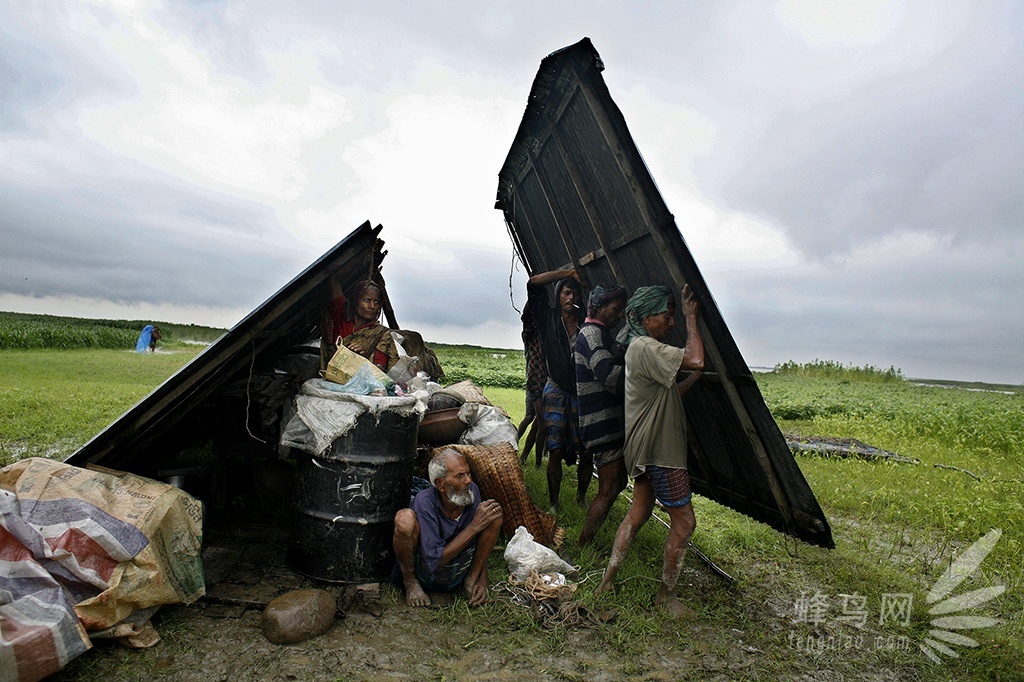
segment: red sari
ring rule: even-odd
[[[397,348],[388,328],[375,321],[356,327],[355,321],[346,317],[346,297],[340,296],[330,302],[330,317],[323,341],[330,354],[325,360],[330,360],[339,345],[349,346],[353,341],[359,341],[361,346],[368,349],[362,355],[387,372],[398,360]]]

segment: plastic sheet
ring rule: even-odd
[[[149,348],[154,327],[153,325],[146,325],[142,330],[138,339],[135,350],[140,353],[145,353]]]
[[[459,419],[468,425],[466,430],[459,439],[460,443],[470,445],[496,445],[502,443],[507,443],[517,450],[518,446],[518,434],[517,429],[510,419],[493,406],[476,403],[467,402],[460,408]]]
[[[348,432],[355,424],[358,417],[369,410],[377,419],[384,410],[393,410],[403,414],[424,414],[425,405],[412,396],[400,397],[360,395],[341,391],[340,386],[322,379],[313,378],[304,383],[295,399],[295,411],[282,430],[280,442],[282,446],[293,447],[315,455],[322,453],[334,440]]]

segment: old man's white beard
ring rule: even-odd
[[[451,503],[461,507],[466,507],[472,504],[474,498],[471,490],[468,486],[460,492],[452,490],[448,490],[448,497]]]

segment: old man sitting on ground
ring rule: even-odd
[[[418,493],[409,508],[399,510],[395,517],[394,549],[406,593],[406,603],[411,606],[427,606],[432,603],[426,591],[449,592],[461,587],[471,605],[480,605],[487,600],[487,564],[489,555],[495,546],[503,518],[501,506],[493,499],[482,501],[479,488],[472,480],[468,464],[461,454],[450,448],[438,452],[428,464],[428,473],[432,486]]]

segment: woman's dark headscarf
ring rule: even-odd
[[[368,289],[372,289],[377,291],[381,299],[383,313],[384,296],[383,287],[378,283],[372,280],[367,279],[356,282],[351,289],[346,301],[345,312],[347,320],[354,320],[356,311],[363,293]]]
[[[646,317],[664,312],[675,303],[674,295],[669,287],[662,285],[652,285],[638,288],[632,297],[627,301],[625,317],[627,323],[616,339],[624,346],[628,346],[630,342],[636,338],[648,334],[641,321]]]

